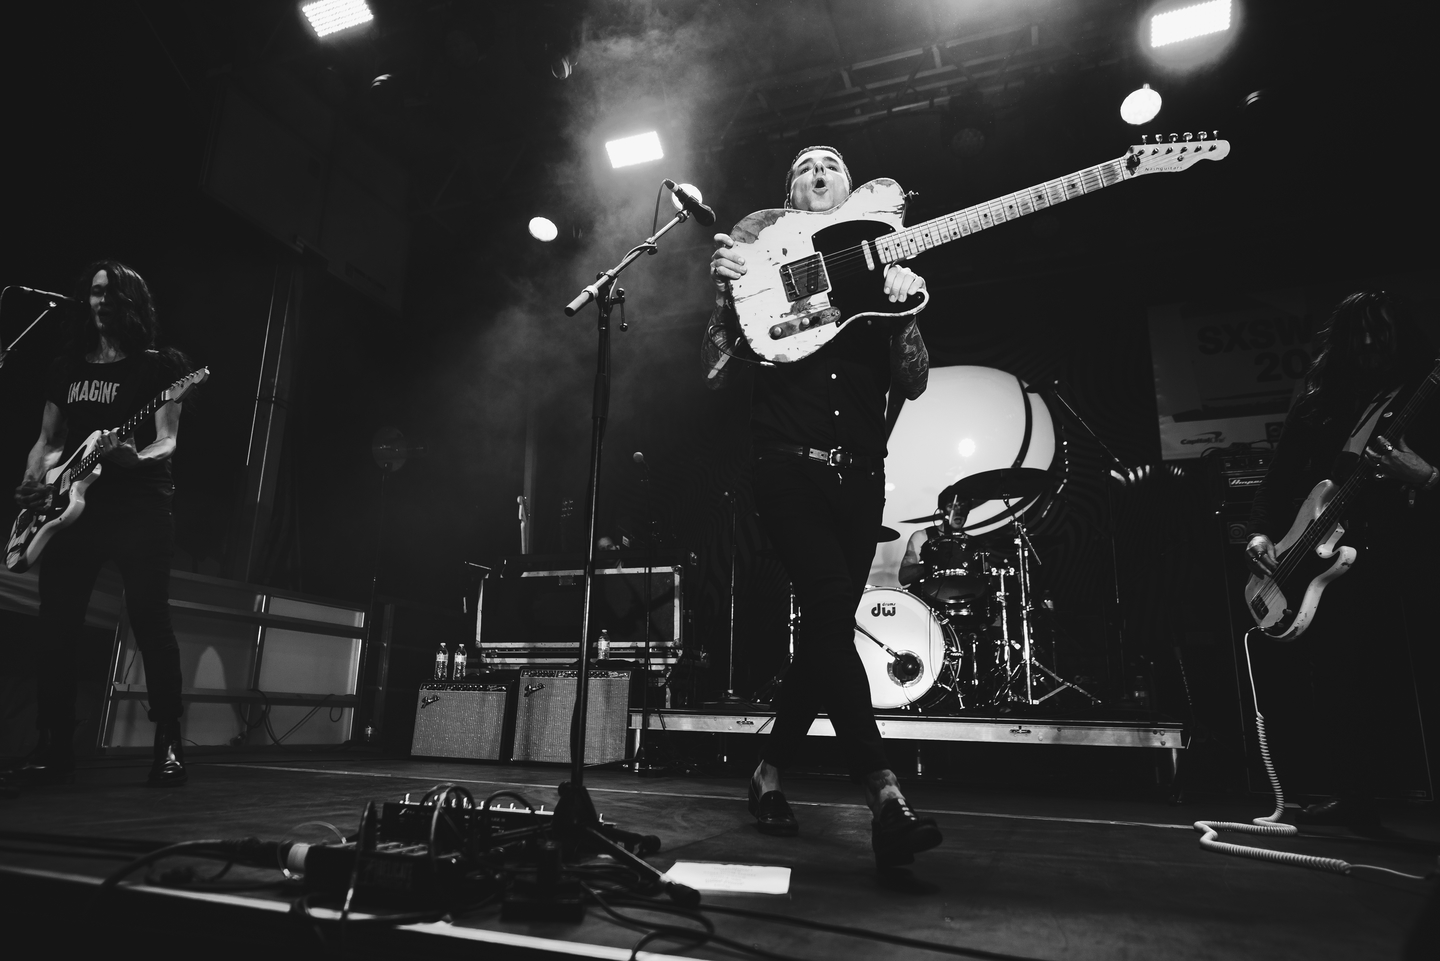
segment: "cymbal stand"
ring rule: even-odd
[[[1100,700],[1078,685],[1064,679],[1040,661],[1033,651],[1034,610],[1031,600],[1030,560],[1041,563],[1021,516],[1017,513],[1014,518],[1017,565],[1016,575],[1019,593],[1019,632],[1021,648],[1020,664],[1010,667],[1011,645],[1008,632],[1008,617],[1002,617],[1002,628],[1005,638],[1006,663],[1008,671],[1004,694],[1012,702],[1019,701],[1031,706],[1039,704],[1068,688],[1076,691],[1098,706]],[[1035,697],[1036,671],[1043,674],[1057,686],[1039,697]],[[1013,689],[1023,672],[1024,696],[1015,693]],[[1007,510],[1012,505],[1006,500]]]

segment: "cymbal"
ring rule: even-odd
[[[882,525],[879,529],[877,539],[877,543],[882,543],[894,541],[900,539],[900,533],[893,529]]]
[[[938,498],[940,503],[948,503],[957,495],[962,502],[976,504],[994,500],[1005,500],[1014,501],[1037,496],[1052,487],[1053,479],[1048,471],[1031,468],[1005,468],[986,471],[963,478],[943,490]],[[932,514],[900,521],[902,523],[929,523],[942,520],[946,517],[946,512],[938,511]]]
[[[1053,478],[1048,471],[1024,467],[997,469],[983,472],[963,478],[946,488],[940,495],[940,502],[947,503],[957,495],[962,501],[981,502],[993,500],[1017,500],[1037,496],[1047,491],[1053,485]]]

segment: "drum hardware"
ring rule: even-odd
[[[882,525],[879,529],[877,536],[877,543],[884,543],[894,541],[900,539],[900,533],[895,529]]]
[[[1071,681],[1065,680],[1039,660],[1033,648],[1035,608],[1032,603],[1030,575],[1030,561],[1041,564],[1022,518],[1018,514],[1014,517],[1017,563],[1013,574],[1018,587],[1018,645],[1009,635],[1009,596],[1002,589],[1001,602],[1004,609],[1001,620],[1005,659],[1006,681],[995,699],[1037,705],[1066,689],[1072,689],[1089,699],[1096,706],[1101,700]],[[1035,694],[1037,670],[1057,686],[1037,698]],[[1012,664],[1012,652],[1018,648],[1019,664]],[[993,498],[1005,501],[1008,509],[1011,498],[1002,494]],[[1023,692],[1015,689],[1023,678]]]

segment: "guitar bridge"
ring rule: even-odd
[[[779,270],[787,298],[791,303],[830,290],[830,285],[822,255],[818,253],[780,266]]]

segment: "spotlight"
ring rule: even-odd
[[[1162,97],[1147,84],[1127,95],[1121,105],[1120,113],[1123,120],[1132,125],[1139,125],[1147,123],[1154,119],[1161,109]]]
[[[316,0],[301,7],[317,36],[322,38],[335,33],[373,20],[373,15],[365,0]]]
[[[542,242],[549,242],[555,240],[558,235],[558,229],[555,223],[547,218],[538,216],[529,220],[528,229],[532,237]]]
[[[1231,10],[1232,0],[1210,0],[1204,2],[1154,15],[1151,19],[1151,47],[1156,48],[1194,38],[1228,30],[1231,25]]]
[[[607,142],[605,146],[610,158],[613,168],[620,168],[663,158],[664,154],[657,133],[652,131],[642,134]]]

